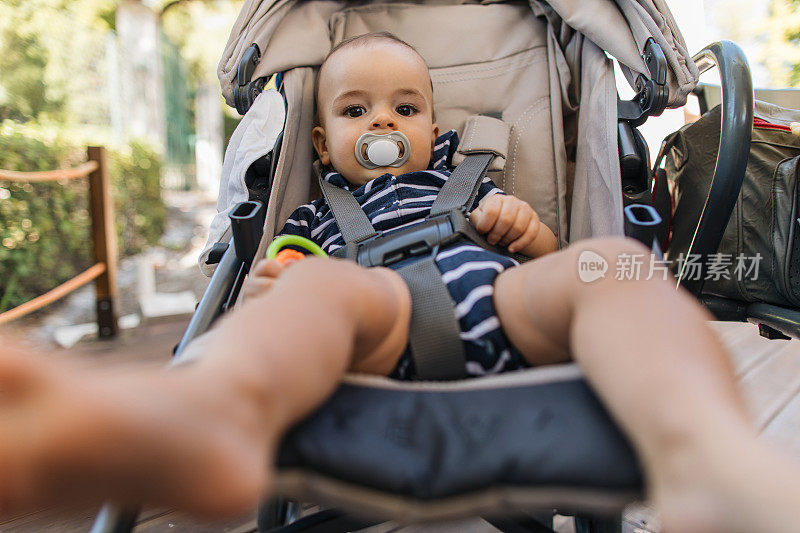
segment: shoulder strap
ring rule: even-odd
[[[437,216],[462,207],[469,210],[480,187],[482,181],[494,156],[490,153],[479,153],[466,156],[463,162],[457,166],[443,186],[431,208],[430,217]]]
[[[377,234],[366,214],[350,192],[320,178],[319,180],[321,190],[332,211],[346,244],[361,242]]]

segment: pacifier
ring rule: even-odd
[[[390,166],[399,168],[410,158],[410,142],[404,134],[398,131],[394,131],[386,134],[365,133],[357,139],[355,146],[355,155],[358,162],[367,169]]]

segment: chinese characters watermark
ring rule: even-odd
[[[733,280],[741,282],[747,280],[757,281],[759,274],[759,266],[763,258],[760,253],[750,256],[741,253],[736,255],[719,253],[709,254],[704,276],[702,272],[702,258],[696,254],[685,255],[681,253],[676,260],[676,272],[682,273],[682,279],[697,281],[701,279],[708,281]]]
[[[683,280],[703,280],[707,281],[736,280],[742,282],[746,280],[757,280],[759,275],[759,266],[763,257],[758,253],[754,255],[717,253],[708,255],[708,260],[704,262],[700,254],[681,254],[673,261],[657,258],[645,253],[619,253],[612,267],[606,259],[599,254],[590,250],[584,250],[578,257],[578,274],[581,282],[590,283],[612,274],[615,280],[646,280],[657,279],[668,280],[680,275]]]

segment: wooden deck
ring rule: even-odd
[[[725,323],[715,323],[715,327],[723,341],[730,349],[741,389],[755,421],[763,436],[800,458],[800,341],[769,340],[758,336],[756,326]]]
[[[712,323],[713,327],[730,352],[744,396],[763,436],[800,458],[800,341],[767,340],[759,336],[755,325],[737,323]],[[117,340],[82,343],[68,352],[69,356],[78,357],[88,365],[113,365],[140,362],[151,364],[164,364],[169,360],[172,348],[179,340],[188,320],[182,320],[147,324],[133,331],[126,332]],[[255,511],[245,516],[215,523],[201,521],[173,511],[161,509],[147,509],[141,515],[137,532],[145,533],[178,532],[223,532],[242,533],[255,531]],[[27,515],[0,519],[0,533],[56,532],[61,533],[83,533],[89,531],[95,511],[71,511],[44,509]],[[497,530],[481,520],[455,522],[452,526],[439,525],[435,529],[418,527],[398,528],[394,525],[393,532],[427,531],[492,532]],[[646,508],[634,508],[627,514],[624,532],[658,532],[657,520],[650,516]],[[556,523],[556,530],[563,533],[573,531],[568,520],[560,519]],[[385,530],[380,526],[367,530],[377,533]],[[56,351],[56,357],[65,353]]]

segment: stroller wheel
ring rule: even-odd
[[[259,504],[257,515],[257,528],[259,533],[264,533],[291,523],[297,520],[300,514],[300,505],[297,501],[280,498],[271,498]]]

